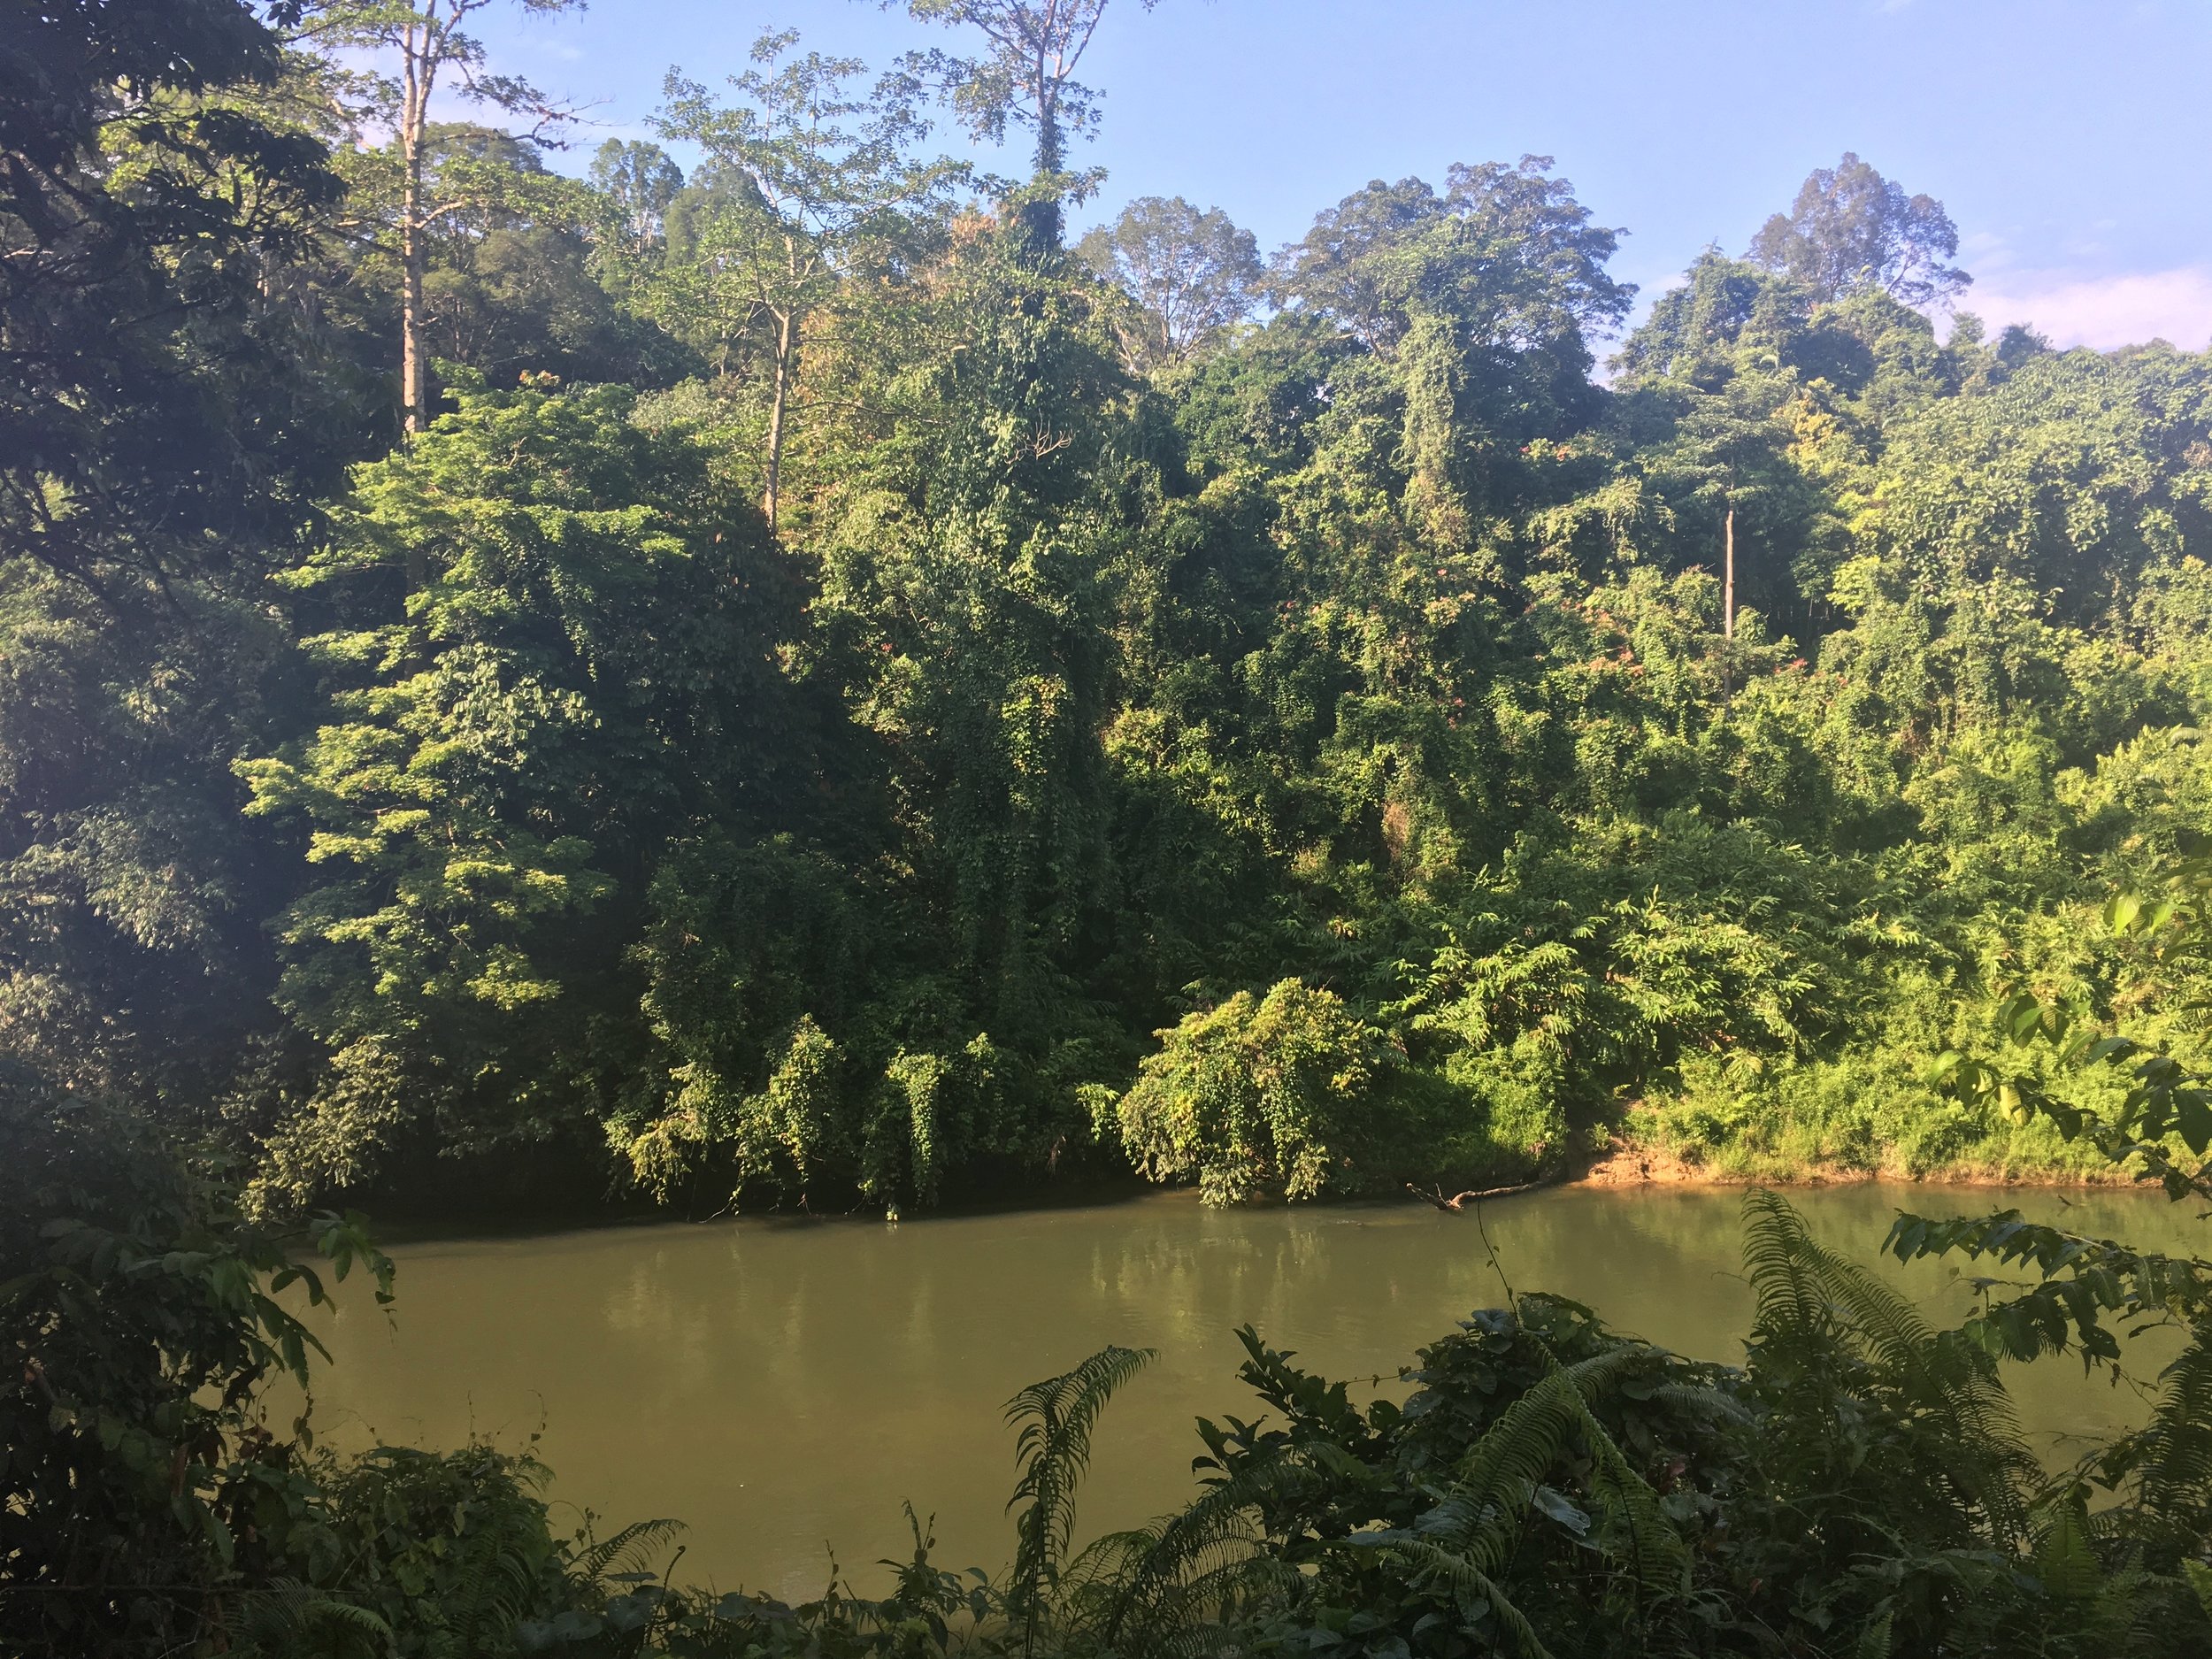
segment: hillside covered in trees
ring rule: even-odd
[[[1763,1187],[1746,1194],[1744,1363],[1683,1359],[1536,1293],[1471,1317],[1366,1403],[1244,1330],[1256,1417],[1200,1419],[1195,1495],[1156,1525],[1085,1542],[1075,1504],[1099,1415],[1149,1355],[1118,1346],[1018,1393],[1011,1564],[949,1573],[921,1521],[881,1600],[841,1576],[810,1603],[676,1582],[672,1522],[557,1518],[533,1457],[489,1445],[333,1451],[303,1406],[336,1279],[388,1306],[394,1270],[345,1202],[470,1219],[514,1203],[887,1211],[1142,1175],[1225,1203],[1549,1178],[1615,1147],[1736,1176],[1861,1171],[2129,1178],[2212,1204],[2204,962],[2212,952],[2212,358],[2158,342],[2103,355],[1978,326],[1947,212],[1847,154],[1730,255],[1716,247],[1647,307],[1608,271],[1617,243],[1542,157],[1367,186],[1269,258],[1219,210],[1146,198],[1110,216],[1074,150],[1101,111],[1076,73],[1107,0],[909,0],[950,47],[870,69],[769,35],[747,65],[672,73],[656,142],[609,142],[580,178],[552,165],[573,113],[491,60],[468,29],[492,0],[29,0],[0,25],[0,1650],[52,1659],[1476,1659],[1477,1655],[2197,1659],[2212,1648],[2212,1264],[2025,1221],[1898,1216],[1890,1255],[1976,1265],[1973,1311],[1943,1330]],[[2136,1389],[2134,1427],[2042,1455],[2027,1445],[2000,1364],[2055,1359]],[[1025,182],[938,153],[942,115],[1034,146]]]
[[[1072,71],[1001,30],[880,73],[771,35],[749,64],[672,73],[657,144],[610,140],[579,179],[549,165],[564,111],[482,58],[464,4],[73,4],[45,6],[7,64],[0,476],[0,1057],[41,1087],[123,1100],[235,1160],[270,1210],[362,1194],[449,1212],[524,1194],[645,1194],[683,1208],[907,1206],[1135,1171],[1228,1200],[1513,1181],[1568,1170],[1620,1140],[1730,1173],[2082,1170],[2048,1119],[1925,1087],[1930,1064],[1974,1048],[1991,999],[2024,989],[2190,1046],[2191,974],[2098,924],[2106,896],[2187,849],[2212,811],[2200,730],[2212,687],[2212,358],[2161,343],[2102,355],[1980,330],[1947,214],[1847,155],[1732,256],[1713,249],[1647,309],[1607,272],[1617,242],[1542,157],[1365,187],[1269,259],[1222,212],[1150,198],[1074,237],[1065,219],[1098,185],[1069,156],[1098,108]],[[933,91],[979,134],[1034,140],[1029,182],[985,178],[933,146]],[[476,96],[494,126],[433,120],[435,91]]]

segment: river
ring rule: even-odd
[[[882,1585],[878,1559],[911,1552],[901,1502],[935,1517],[941,1563],[999,1568],[1010,1555],[1012,1443],[999,1407],[1018,1388],[1111,1341],[1158,1349],[1158,1360],[1109,1408],[1081,1504],[1086,1535],[1151,1517],[1190,1493],[1195,1416],[1256,1415],[1256,1404],[1235,1378],[1241,1323],[1330,1377],[1386,1376],[1472,1309],[1502,1303],[1502,1279],[1587,1302],[1617,1327],[1701,1358],[1737,1360],[1752,1305],[1739,1269],[1740,1194],[1724,1188],[1555,1189],[1486,1204],[1483,1221],[1415,1204],[1210,1211],[1183,1193],[1071,1209],[875,1222],[743,1219],[403,1245],[392,1315],[350,1293],[322,1330],[336,1363],[317,1382],[315,1417],[327,1440],[451,1447],[473,1434],[543,1458],[565,1524],[585,1505],[609,1523],[668,1516],[688,1524],[683,1578],[796,1596],[822,1587],[831,1549],[864,1587]],[[1821,1237],[1870,1262],[1895,1209],[1969,1214],[2015,1202],[2034,1217],[2156,1248],[2202,1249],[2194,1210],[2136,1193],[2013,1193],[1872,1185],[1809,1189],[1794,1195]],[[2024,1422],[2048,1455],[2133,1420],[2139,1402],[2069,1362],[2047,1363],[2013,1374]],[[1884,1269],[1939,1314],[1963,1312],[1971,1294],[1956,1269]]]

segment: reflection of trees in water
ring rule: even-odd
[[[794,1226],[746,1221],[403,1251],[397,1331],[364,1304],[337,1322],[319,1420],[347,1445],[375,1431],[405,1443],[455,1445],[474,1430],[518,1443],[541,1425],[562,1495],[609,1514],[682,1514],[702,1572],[742,1563],[754,1583],[806,1587],[826,1536],[849,1561],[870,1561],[901,1546],[900,1497],[938,1513],[948,1559],[984,1558],[999,1548],[1010,1454],[997,1408],[1021,1384],[1064,1368],[1106,1341],[1159,1347],[1163,1355],[1102,1425],[1086,1525],[1134,1525],[1187,1491],[1194,1417],[1258,1409],[1237,1378],[1240,1322],[1333,1377],[1389,1375],[1472,1311],[1503,1301],[1483,1231],[1517,1292],[1547,1290],[1590,1303],[1611,1324],[1702,1358],[1737,1359],[1751,1303],[1739,1269],[1740,1194],[1732,1190],[1549,1191],[1485,1204],[1480,1219],[1411,1206],[1208,1211],[1183,1194],[1066,1212]],[[1793,1193],[1823,1241],[1871,1263],[1895,1209],[1967,1213],[1998,1197],[1985,1191],[1865,1186]],[[2093,1433],[2135,1419],[2134,1399],[2061,1363],[2016,1369],[2012,1384],[2031,1432]],[[2029,1217],[2171,1248],[2195,1240],[2185,1214],[2129,1193],[2011,1194]],[[1969,1294],[1946,1269],[1882,1260],[1883,1271],[1944,1313],[1963,1310]]]

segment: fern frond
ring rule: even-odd
[[[1323,1495],[1332,1482],[1327,1473],[1291,1459],[1279,1458],[1248,1468],[1210,1487],[1185,1509],[1150,1528],[1118,1535],[1118,1572],[1098,1628],[1106,1647],[1150,1652],[1154,1645],[1210,1617],[1238,1593],[1257,1590],[1285,1571],[1268,1551],[1259,1517],[1267,1509]]]
[[[2162,1525],[2181,1535],[2200,1535],[2212,1530],[2212,1326],[2199,1326],[2191,1341],[2162,1373],[2162,1389],[2151,1422],[2139,1439],[2143,1450],[2138,1489],[2144,1509]]]
[[[1464,1521],[1450,1526],[1446,1535],[1486,1572],[1502,1571],[1509,1551],[1512,1525],[1525,1511],[1530,1498],[1588,1415],[1575,1379],[1563,1370],[1544,1377],[1506,1408],[1464,1455],[1453,1489]]]
[[[314,1640],[308,1633],[317,1627],[339,1626],[367,1640],[379,1652],[396,1652],[399,1640],[388,1622],[372,1609],[337,1598],[296,1581],[278,1581],[241,1598],[238,1634],[246,1651],[298,1652]]]
[[[1757,1415],[1740,1400],[1709,1383],[1666,1383],[1652,1390],[1649,1398],[1671,1405],[1686,1416],[1705,1418],[1733,1426],[1747,1427],[1757,1423]]]
[[[1660,1506],[1658,1495],[1639,1474],[1595,1418],[1589,1417],[1583,1430],[1596,1463],[1587,1485],[1604,1520],[1603,1540],[1609,1552],[1624,1561],[1641,1593],[1653,1596],[1680,1595],[1687,1587],[1690,1573],[1689,1553],[1682,1537]]]
[[[304,1622],[340,1625],[369,1638],[390,1650],[398,1647],[398,1637],[386,1619],[367,1607],[324,1596],[313,1598],[303,1604],[302,1610]]]
[[[2020,1435],[2011,1402],[1986,1351],[1935,1332],[1902,1295],[1861,1267],[1812,1242],[1808,1248],[1817,1280],[1845,1314],[1873,1358],[1910,1402],[1938,1417],[1945,1425],[1935,1443],[1948,1478],[1986,1517],[2001,1543],[2017,1543],[2028,1533],[2027,1516],[2018,1494],[2040,1472]]]
[[[1604,1397],[1627,1375],[1649,1360],[1653,1351],[1640,1344],[1628,1341],[1561,1368],[1562,1373],[1572,1381],[1580,1397],[1587,1402]]]
[[[1929,1443],[1948,1481],[1968,1503],[1979,1509],[2000,1545],[2016,1548],[2029,1532],[2022,1489],[2033,1483],[2038,1472],[1989,1354],[1932,1329],[1907,1299],[1864,1268],[1833,1253],[1811,1237],[1796,1211],[1776,1194],[1756,1189],[1747,1196],[1745,1257],[1758,1300],[1757,1336],[1804,1341],[1844,1340],[1876,1368],[1909,1404],[1933,1417],[1939,1429]]]
[[[1761,1336],[1813,1337],[1824,1330],[1827,1317],[1824,1299],[1807,1271],[1804,1249],[1811,1243],[1801,1217],[1786,1201],[1765,1188],[1753,1188],[1745,1194],[1743,1258],[1755,1298],[1755,1332]]]
[[[1517,1652],[1525,1659],[1552,1659],[1534,1627],[1491,1575],[1476,1563],[1448,1549],[1423,1540],[1409,1539],[1394,1544],[1394,1551],[1426,1577],[1448,1584],[1463,1607],[1478,1601],[1487,1602]]]
[[[1155,1357],[1154,1350],[1112,1347],[1099,1350],[1067,1373],[1028,1386],[1006,1405],[1007,1421],[1018,1426],[1016,1454],[1021,1469],[1009,1509],[1026,1504],[1017,1518],[1017,1556],[1008,1594],[1009,1610],[1023,1625],[1025,1650],[1033,1645],[1038,1621],[1071,1541],[1075,1521],[1075,1494],[1089,1463],[1092,1434],[1098,1417],[1116,1392]]]
[[[686,1529],[683,1523],[668,1519],[652,1519],[632,1523],[604,1540],[595,1541],[577,1556],[571,1568],[571,1578],[580,1583],[596,1586],[613,1572],[642,1570],[648,1553],[680,1536]]]
[[[2034,1574],[2047,1594],[2057,1600],[2077,1601],[2094,1597],[2103,1586],[2103,1575],[2095,1555],[2083,1488],[2075,1486],[2049,1506],[2048,1517],[2036,1535],[2032,1560]]]
[[[1841,1310],[1861,1339],[1868,1356],[1878,1364],[1900,1373],[1914,1372],[1927,1366],[1936,1332],[1909,1300],[1856,1263],[1847,1260],[1809,1237],[1802,1239],[1798,1248],[1810,1281],[1831,1304]]]
[[[1640,1476],[1590,1409],[1589,1402],[1645,1356],[1633,1348],[1614,1351],[1555,1371],[1532,1386],[1500,1415],[1464,1458],[1451,1494],[1417,1524],[1417,1532],[1448,1544],[1475,1570],[1492,1576],[1504,1571],[1517,1545],[1520,1527],[1543,1480],[1578,1439],[1594,1465],[1585,1485],[1603,1524],[1608,1553],[1622,1561],[1641,1592],[1655,1596],[1679,1594],[1686,1583],[1689,1556],[1678,1532],[1661,1509],[1657,1495]]]

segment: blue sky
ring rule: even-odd
[[[2212,344],[2212,0],[1164,0],[1148,14],[1135,0],[1115,0],[1081,76],[1105,93],[1105,128],[1083,157],[1110,174],[1094,214],[1143,194],[1179,195],[1225,210],[1271,249],[1302,234],[1315,212],[1375,176],[1440,178],[1449,163],[1550,154],[1601,220],[1629,230],[1615,272],[1655,293],[1709,241],[1736,253],[1811,169],[1855,149],[1889,177],[1943,199],[1962,233],[1962,262],[1978,280],[1962,305],[1993,322],[2032,321],[2062,342],[2108,347],[2159,334],[2193,349]],[[881,63],[913,44],[956,42],[866,0],[596,0],[583,14],[541,19],[499,0],[480,19],[497,65],[595,106],[576,157],[609,133],[641,136],[671,65],[709,81],[740,68],[763,26],[797,27],[810,45]]]

